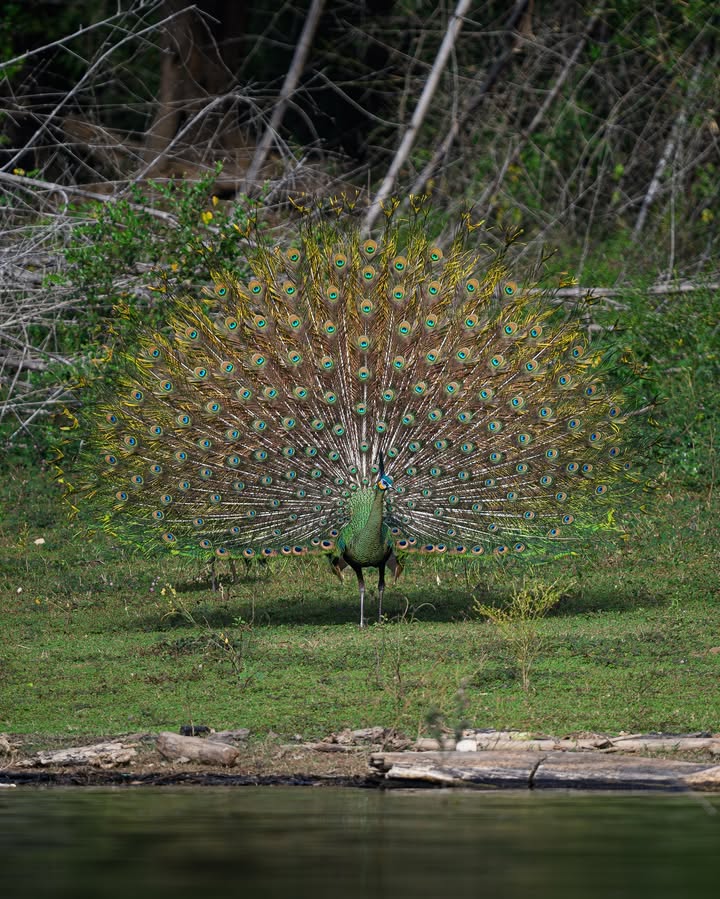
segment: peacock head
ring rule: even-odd
[[[390,476],[383,472],[380,477],[377,483],[378,490],[384,491],[393,488],[393,480]]]
[[[383,491],[393,488],[393,478],[386,474],[384,467],[384,456],[381,450],[378,455],[379,475],[379,479],[377,484],[378,490]]]

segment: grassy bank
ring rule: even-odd
[[[322,558],[259,567],[213,593],[203,566],[161,554],[149,558],[129,553],[104,538],[89,543],[61,518],[53,488],[20,468],[5,479],[0,545],[0,731],[73,735],[171,729],[188,722],[315,738],[344,726],[391,725],[413,736],[447,726],[528,729],[560,734],[581,731],[720,731],[720,604],[720,543],[715,525],[720,505],[712,495],[662,495],[653,514],[639,517],[623,547],[608,556],[586,555],[541,567],[535,576],[571,585],[555,609],[532,628],[530,689],[523,690],[519,652],[492,623],[473,612],[474,603],[508,604],[516,590],[522,572],[435,558],[410,558],[403,578],[386,593],[386,620],[360,631],[357,625],[357,592],[353,577],[340,586]]]

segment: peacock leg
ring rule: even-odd
[[[385,583],[385,568],[386,562],[382,561],[379,566],[378,595],[378,621],[382,621],[382,605]]]
[[[359,566],[351,562],[349,563],[357,575],[360,597],[360,628],[364,627],[364,608],[365,588],[365,584],[361,566]]]

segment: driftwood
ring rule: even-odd
[[[370,767],[389,785],[406,785],[410,782],[442,786],[501,788],[662,789],[692,789],[720,791],[720,766],[666,759],[631,757],[600,752],[525,752],[505,751],[397,753],[376,753],[371,756]]]
[[[168,759],[175,761],[182,759],[207,764],[215,765],[232,766],[240,754],[238,749],[228,744],[218,741],[189,736],[183,736],[170,732],[163,732],[158,735],[157,746],[158,751]]]
[[[430,752],[439,750],[469,752],[481,750],[531,752],[595,750],[616,751],[625,753],[644,752],[682,752],[690,751],[705,752],[720,756],[720,735],[696,735],[636,734],[613,737],[602,734],[593,734],[572,738],[536,737],[523,732],[503,731],[480,732],[476,731],[465,731],[459,741],[449,737],[442,739],[419,739],[412,748],[419,752]]]
[[[34,756],[18,761],[17,767],[71,766],[73,767],[86,765],[104,768],[109,768],[129,764],[137,755],[136,749],[131,745],[124,744],[120,742],[105,742],[91,745],[55,750],[45,750],[37,752]]]

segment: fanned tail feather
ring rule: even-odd
[[[501,254],[484,257],[468,248],[472,227],[466,219],[446,253],[426,236],[422,214],[405,223],[391,217],[377,240],[363,237],[351,223],[304,222],[293,244],[283,248],[260,246],[248,256],[249,279],[218,272],[205,309],[189,297],[176,298],[165,333],[140,332],[141,356],[131,359],[112,396],[89,414],[89,444],[79,476],[79,493],[93,502],[107,528],[143,546],[152,534],[177,551],[244,557],[329,550],[348,521],[348,501],[354,491],[375,483],[380,450],[395,486],[386,499],[386,519],[398,548],[499,555],[560,548],[603,527],[610,510],[634,487],[631,455],[621,439],[625,417],[621,402],[603,383],[608,363],[589,344],[578,321],[536,291],[518,288],[507,276]]]

